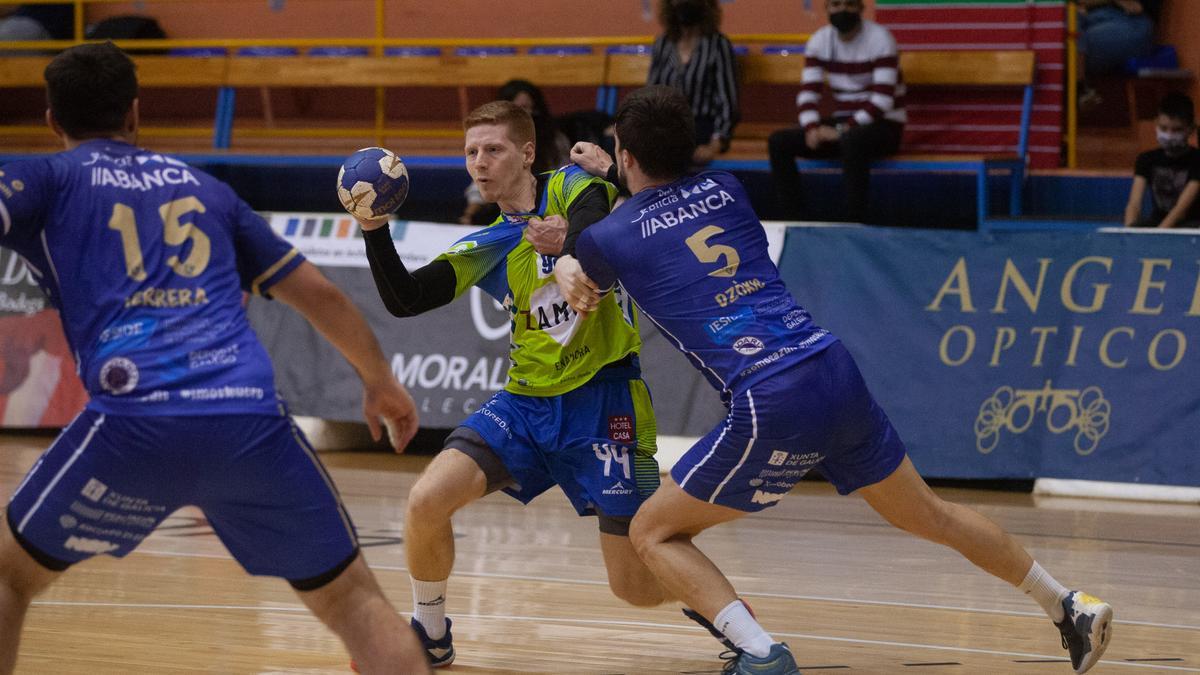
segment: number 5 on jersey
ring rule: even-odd
[[[708,240],[715,236],[724,232],[723,228],[711,225],[698,230],[685,240],[690,249],[699,261],[705,263],[715,263],[724,258],[725,262],[722,267],[709,273],[713,277],[734,277],[740,264],[740,258],[737,252],[733,247],[721,244],[709,245]]]
[[[171,255],[166,263],[179,275],[190,278],[200,275],[207,267],[211,254],[211,239],[192,222],[181,222],[181,217],[190,212],[203,213],[207,210],[195,196],[174,200],[160,206],[159,213],[163,223],[163,241],[168,246],[183,246],[188,240],[192,240],[192,246],[185,260],[180,260],[178,255]],[[144,281],[147,277],[134,211],[127,205],[116,202],[107,227],[120,233],[127,275],[136,281]]]

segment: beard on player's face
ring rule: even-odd
[[[622,188],[626,191],[629,192],[628,177],[624,169],[623,160],[624,154],[619,137],[614,134],[614,157],[617,170],[618,187]]]

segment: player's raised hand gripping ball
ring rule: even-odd
[[[344,161],[338,176],[337,194],[342,205],[352,215],[365,220],[388,216],[402,205],[408,193],[409,181],[407,169],[399,157],[387,149],[376,147],[367,147],[356,152]]]

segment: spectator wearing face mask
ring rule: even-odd
[[[1169,93],[1160,103],[1156,123],[1159,148],[1142,153],[1136,160],[1134,178],[1124,220],[1126,226],[1167,228],[1180,227],[1195,228],[1200,226],[1200,151],[1189,142],[1196,129],[1194,103],[1184,93]],[[1141,217],[1143,200],[1148,185],[1152,196],[1152,214],[1147,218]]]
[[[693,162],[698,165],[708,164],[718,154],[727,150],[739,117],[736,63],[731,43],[720,31],[721,10],[716,0],[659,0],[659,20],[665,31],[654,43],[647,85],[669,85],[681,90],[688,99],[695,119],[697,147],[693,155]]]
[[[830,23],[814,32],[806,47],[802,88],[797,100],[799,107],[799,126],[776,131],[768,138],[772,175],[779,197],[790,217],[804,218],[804,204],[795,157],[841,159],[843,167],[846,219],[853,222],[867,222],[869,209],[869,173],[871,160],[897,153],[907,115],[903,106],[905,89],[900,72],[896,41],[886,28],[862,18],[863,0],[825,0]],[[825,89],[832,95],[833,117],[822,119],[820,110]]]

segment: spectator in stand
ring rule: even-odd
[[[568,155],[572,143],[560,130],[546,103],[544,95],[540,88],[525,79],[513,79],[501,86],[496,93],[496,100],[511,101],[531,115],[535,126],[535,156],[532,170],[535,175],[561,167],[569,162]],[[476,184],[472,182],[465,192],[467,205],[459,220],[460,224],[490,224],[500,213],[499,207],[484,201]]]
[[[1200,150],[1188,143],[1196,129],[1194,105],[1191,99],[1182,93],[1169,93],[1161,102],[1156,122],[1159,148],[1142,153],[1136,160],[1134,179],[1124,218],[1125,225],[1133,227],[1200,228]],[[1143,200],[1148,184],[1151,190],[1153,209],[1149,218],[1141,217]]]
[[[535,125],[535,156],[532,168],[535,174],[556,169],[568,163],[570,144],[569,140],[560,130],[546,103],[543,92],[535,84],[523,79],[513,79],[502,85],[497,92],[496,99],[510,101],[530,113]]]
[[[659,0],[659,20],[665,32],[655,40],[647,84],[672,86],[682,91],[688,99],[695,120],[697,148],[693,154],[693,164],[705,165],[727,150],[739,117],[736,63],[731,42],[720,32],[721,12],[717,0]]]
[[[0,7],[0,41],[66,40],[74,37],[74,6],[70,3],[57,3],[55,4],[29,4]],[[0,52],[0,54],[13,54],[13,52]]]
[[[1149,55],[1155,44],[1154,27],[1161,8],[1162,0],[1077,0],[1082,10],[1079,22],[1079,50],[1084,53],[1085,71],[1089,77],[1116,73],[1121,70],[1129,59]]]
[[[1130,59],[1147,56],[1153,51],[1155,42],[1155,23],[1161,10],[1162,0],[1076,0],[1080,7],[1078,47],[1083,56],[1079,102],[1086,107],[1093,107],[1102,101],[1095,89],[1087,83],[1089,79],[1119,73]]]
[[[896,41],[886,28],[862,18],[863,0],[825,0],[830,23],[814,32],[806,47],[806,60],[801,91],[798,97],[800,126],[776,131],[768,138],[772,175],[780,198],[790,217],[803,218],[804,206],[795,157],[818,158],[841,158],[843,165],[847,220],[866,223],[869,210],[869,173],[871,160],[898,152],[906,119],[903,103],[905,90],[899,68]],[[822,119],[820,111],[823,87],[827,83],[835,105],[833,118]]]

